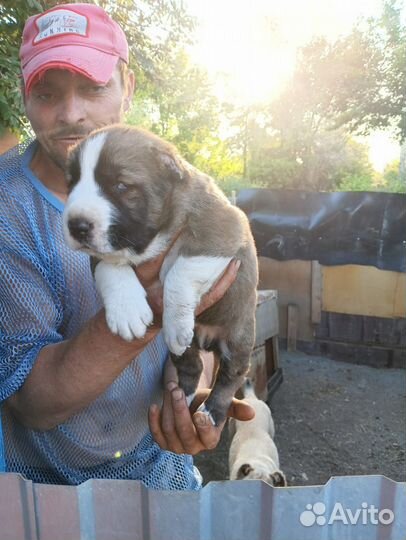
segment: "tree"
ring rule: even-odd
[[[20,92],[19,75],[20,77],[19,50],[22,32],[24,25],[26,19],[35,12],[43,11],[46,6],[46,2],[41,2],[38,0],[28,0],[25,2],[16,2],[9,0],[0,2],[0,136],[7,129],[17,133],[24,131],[27,127],[27,123],[24,117],[24,112]]]
[[[393,127],[396,131],[401,142],[406,138],[406,27],[402,20],[403,0],[386,0],[383,4],[382,15],[376,19],[369,19],[365,28],[357,28],[347,37],[336,43],[332,50],[331,60],[344,48],[351,52],[350,59],[352,65],[358,61],[358,68],[351,84],[346,86],[340,100],[334,103],[333,109],[337,116],[336,125],[345,125],[353,132],[368,134],[372,129]]]
[[[166,68],[163,72],[158,84],[153,81],[143,81],[142,90],[137,92],[133,112],[126,118],[129,123],[140,125],[152,130],[160,136],[174,143],[182,155],[195,166],[202,168],[205,172],[218,178],[228,174],[234,174],[240,167],[225,143],[219,139],[218,134],[220,118],[220,104],[213,94],[207,73],[202,69],[192,64],[188,55],[181,49],[176,55],[173,63],[165,63]]]
[[[387,165],[383,173],[383,190],[389,192],[406,193],[406,183],[404,179],[401,179],[399,164],[399,160],[395,160]]]
[[[399,0],[385,0],[381,17],[360,22],[349,35],[330,43],[324,38],[316,38],[299,51],[296,67],[291,80],[279,97],[270,104],[267,116],[267,137],[251,151],[248,169],[252,180],[268,181],[272,185],[320,190],[333,189],[338,186],[351,186],[376,189],[376,178],[367,157],[365,150],[353,152],[357,146],[349,139],[351,134],[366,134],[377,128],[396,128],[400,141],[405,137],[406,121],[406,50],[406,32],[401,17],[401,4]]]

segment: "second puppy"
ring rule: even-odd
[[[255,417],[249,421],[240,421],[230,420],[230,430],[234,433],[229,452],[229,462],[230,480],[237,480],[260,479],[276,487],[282,487],[287,485],[285,476],[280,469],[278,451],[273,440],[275,431],[271,410],[265,402],[257,398],[250,380],[246,379],[243,388],[244,399],[255,409]]]

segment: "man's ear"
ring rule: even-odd
[[[124,91],[125,91],[125,96],[123,102],[123,112],[126,113],[130,110],[135,90],[135,76],[133,71],[129,69],[127,74],[126,87]]]

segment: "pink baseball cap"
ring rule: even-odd
[[[30,17],[25,24],[20,51],[21,65],[27,96],[33,84],[47,69],[69,69],[81,74],[101,84],[106,84],[110,79],[119,58],[128,63],[128,45],[124,32],[116,22],[100,7],[92,4],[62,4],[50,9],[43,13]]]

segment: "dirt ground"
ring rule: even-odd
[[[310,356],[300,352],[290,353],[281,350],[281,364],[284,381],[270,401],[276,428],[275,441],[279,451],[281,466],[287,477],[289,485],[321,485],[326,483],[331,476],[354,475],[384,475],[396,481],[406,482],[406,369],[379,369],[363,365],[350,364],[322,357]],[[205,484],[213,480],[224,480],[228,478],[228,459],[229,437],[225,428],[219,446],[213,451],[200,454],[195,461],[202,474]]]

